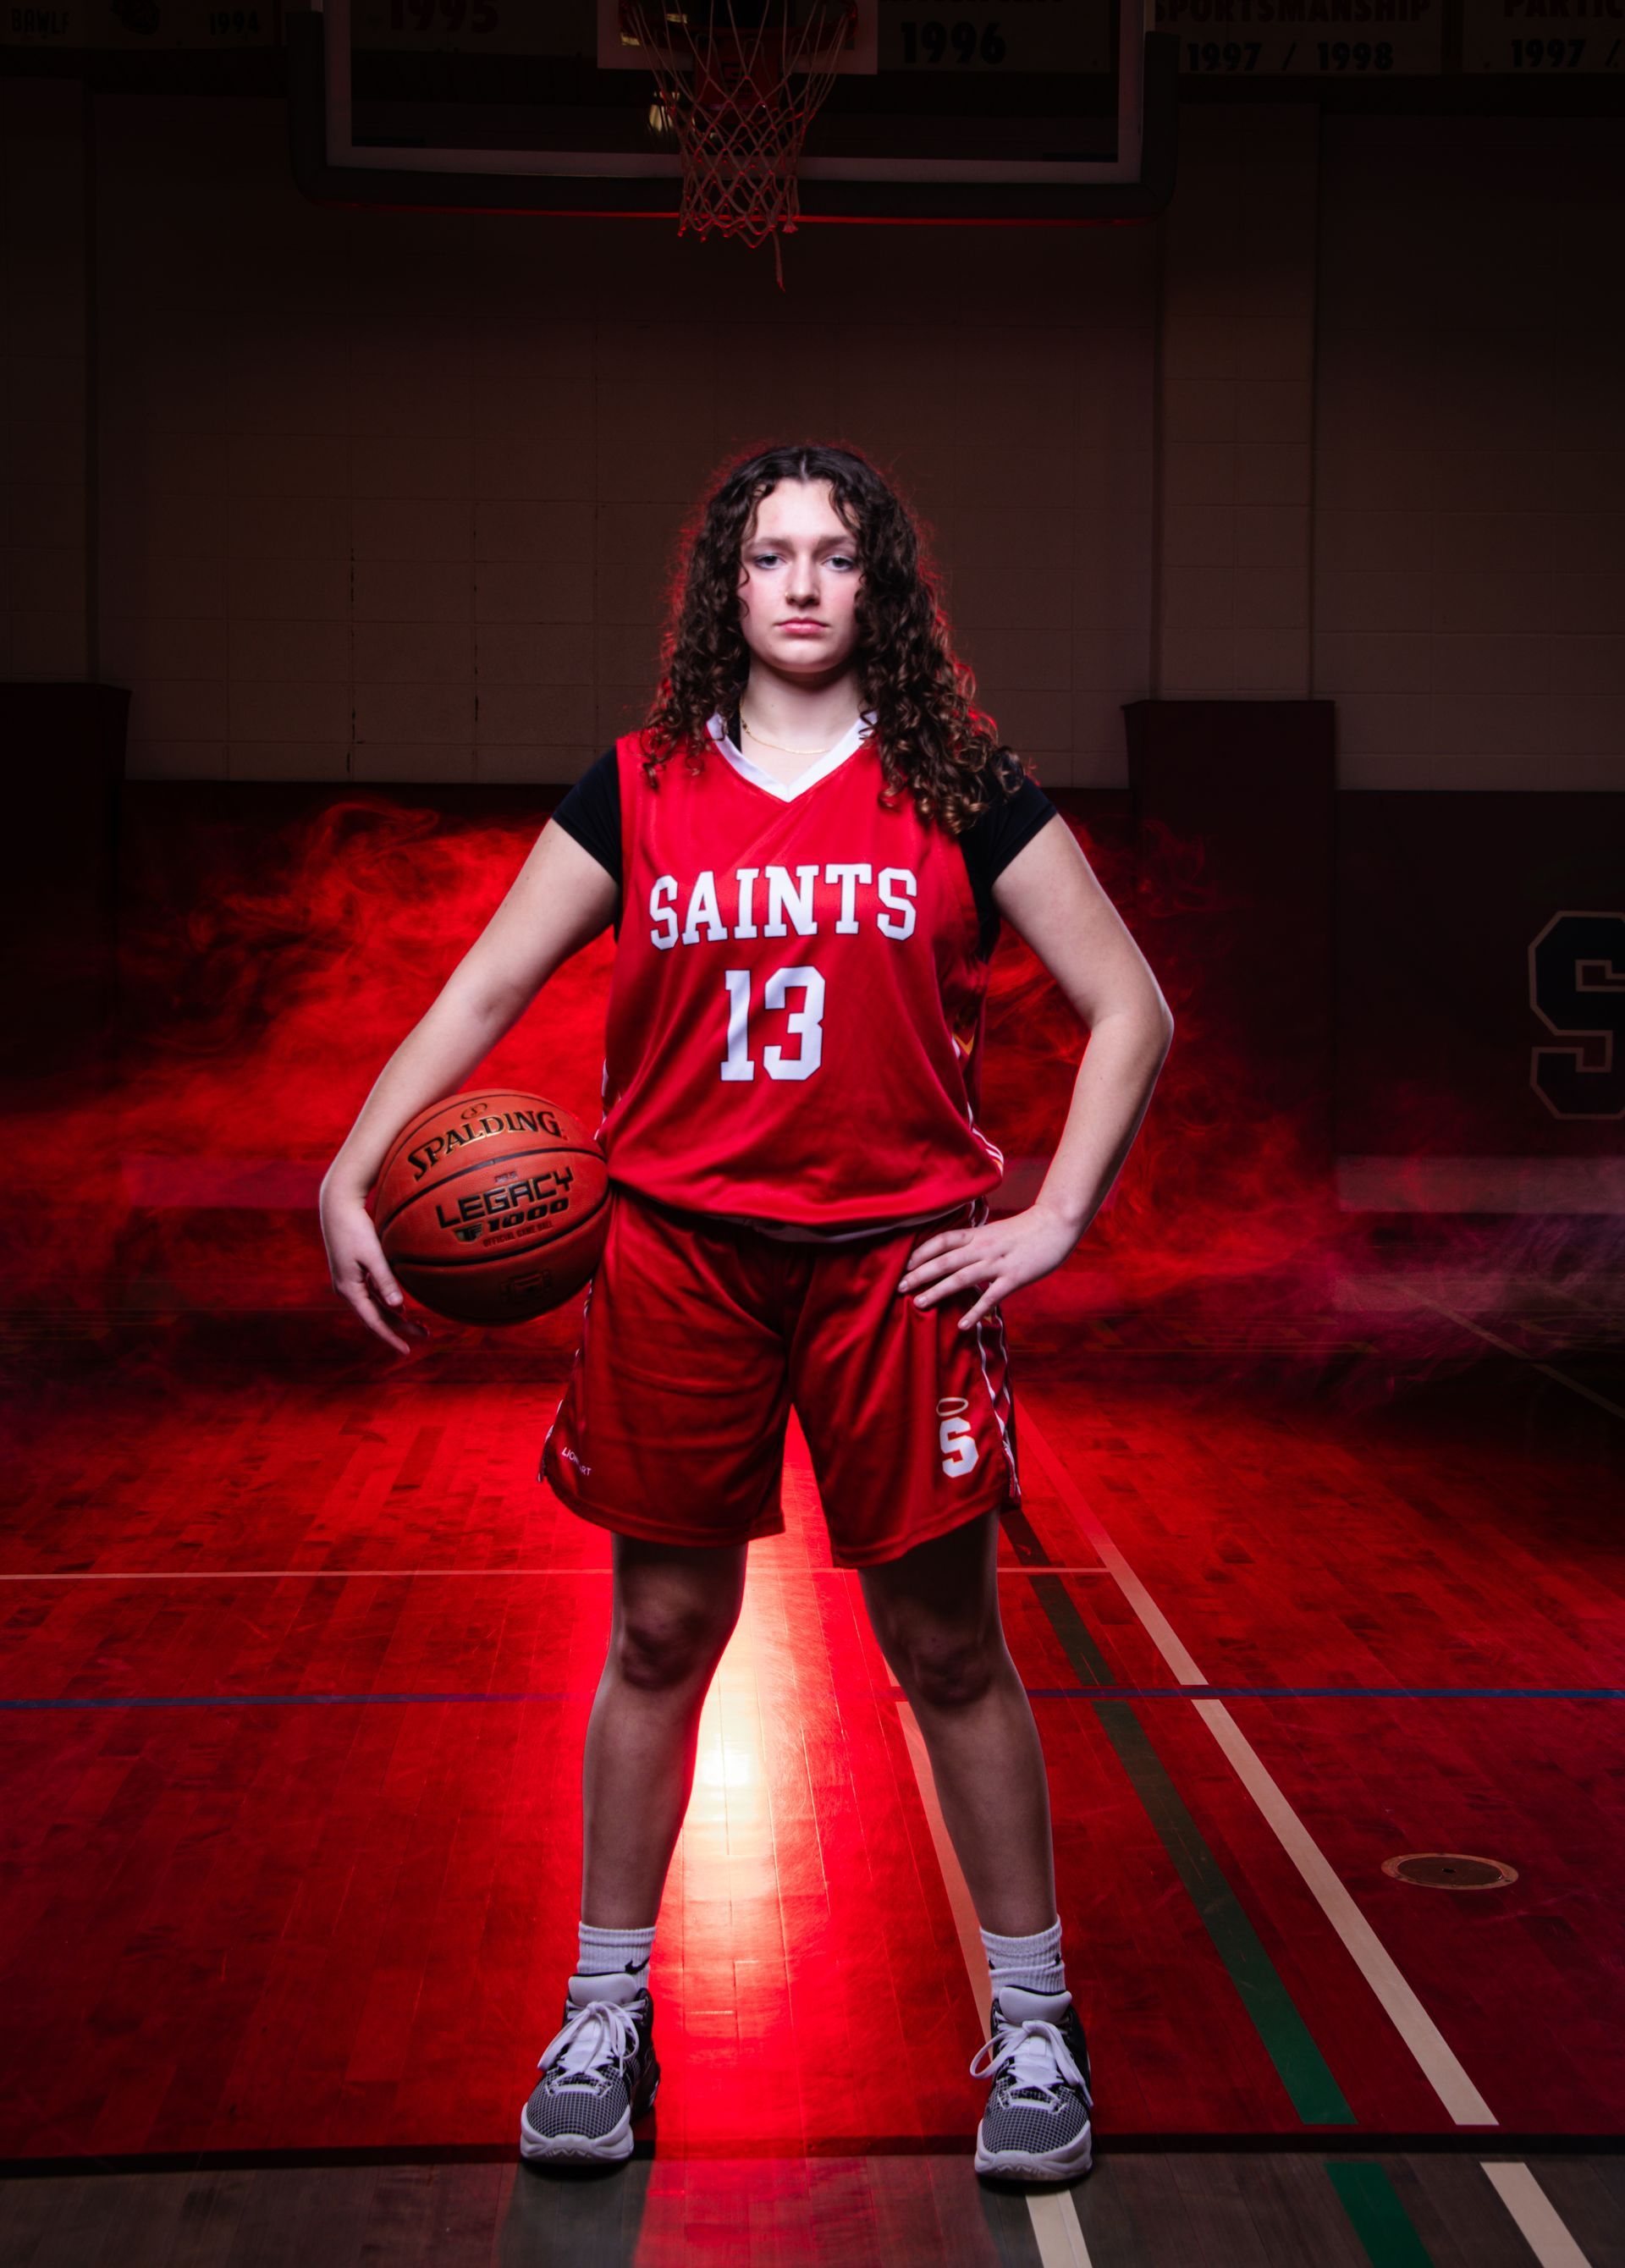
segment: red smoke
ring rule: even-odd
[[[314,1210],[317,1185],[380,1069],[462,957],[511,883],[545,816],[519,797],[510,814],[459,812],[404,792],[266,791],[259,796],[144,789],[126,799],[118,1027],[107,1062],[9,1100],[9,1193],[0,1214],[10,1308],[147,1316],[186,1311],[321,1311],[336,1333],[360,1334],[330,1292]],[[1064,1269],[1011,1296],[1016,1342],[1059,1353],[1091,1318],[1157,1309],[1203,1315],[1236,1348],[1296,1344],[1305,1354],[1350,1339],[1348,1278],[1374,1270],[1361,1217],[1337,1212],[1331,1182],[1329,1112],[1259,1110],[1248,1064],[1227,1039],[1214,957],[1192,951],[1193,911],[1222,935],[1226,909],[1195,846],[1155,835],[1132,850],[1103,832],[1084,848],[1157,976],[1178,1026],[1149,1114],[1112,1196]],[[1085,1035],[1045,970],[1006,924],[991,981],[982,1121],[1011,1161],[1028,1160],[1028,1198],[1060,1134]],[[612,939],[608,932],[561,969],[471,1079],[543,1093],[595,1124]],[[1424,1224],[1437,1256],[1453,1268],[1527,1270],[1556,1264],[1550,1224]],[[1460,1331],[1404,1300],[1353,1333],[1466,1352]],[[574,1343],[574,1305],[518,1333],[536,1350]],[[434,1318],[440,1350],[467,1334]]]

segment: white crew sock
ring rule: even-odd
[[[1064,1994],[1067,1990],[1060,1949],[1061,1926],[1059,1916],[1049,1929],[1027,1936],[1002,1936],[983,1929],[979,1932],[988,1957],[993,1992],[1007,1984],[1045,1997]]]
[[[580,1921],[577,1973],[587,1977],[614,1972],[634,1976],[639,1984],[646,1981],[655,1931],[654,1925],[643,1929],[602,1929]]]

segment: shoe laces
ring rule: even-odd
[[[1089,2085],[1056,2024],[1047,2020],[1030,2018],[1017,2022],[1001,2020],[970,2065],[971,2075],[995,2080],[1008,2070],[1009,2092],[1045,2095],[1047,2108],[1056,2110],[1058,2092],[1063,2084],[1075,2085],[1089,2102]]]
[[[637,2024],[624,2005],[599,1999],[575,2009],[543,2052],[537,2068],[557,2073],[557,2083],[601,2088],[619,2074],[619,2061],[636,2046]]]

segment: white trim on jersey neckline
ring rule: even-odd
[[[832,773],[862,744],[875,726],[876,711],[864,711],[846,736],[789,783],[778,778],[744,755],[735,744],[720,713],[715,714],[708,721],[709,733],[724,756],[741,775],[783,801],[794,800]]]

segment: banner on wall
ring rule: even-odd
[[[1525,78],[1559,78],[1625,70],[1625,0],[1462,0],[1461,70],[1466,73],[1515,74]]]
[[[281,40],[281,0],[237,0],[235,4],[217,4],[217,0],[47,0],[47,4],[0,5],[0,47],[87,51],[157,49],[217,49],[277,46]]]
[[[1180,74],[1245,80],[1285,75],[1321,79],[1354,78],[1373,80],[1441,72],[1444,49],[1444,0],[1156,0],[1156,26],[1178,36]]]

